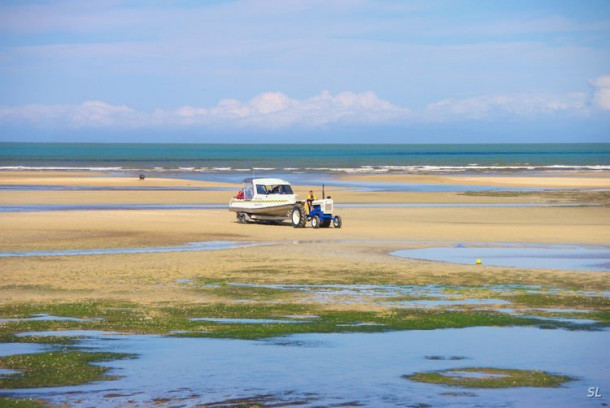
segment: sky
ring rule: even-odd
[[[201,0],[57,0],[0,0],[0,141],[130,142],[327,143],[610,142],[610,0],[421,0]]]

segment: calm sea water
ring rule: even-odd
[[[121,171],[233,173],[260,172],[305,173],[319,172],[332,174],[336,173],[447,172],[573,171],[587,170],[610,171],[610,144],[474,144],[452,145],[435,144],[425,145],[314,145],[260,144],[243,145],[229,144],[50,144],[24,143],[0,143],[0,169],[30,169],[41,170],[66,169]]]

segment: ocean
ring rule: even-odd
[[[246,175],[291,174],[313,174],[337,175],[359,173],[383,174],[400,173],[450,173],[455,174],[484,173],[510,173],[521,172],[534,173],[590,171],[610,172],[610,143],[598,144],[427,144],[401,145],[380,144],[328,145],[272,144],[122,144],[118,143],[98,144],[50,143],[0,143],[0,170],[70,170],[103,171],[119,174],[129,174],[140,172],[174,175],[179,174],[197,178],[199,174],[231,179]]]

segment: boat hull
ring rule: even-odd
[[[261,215],[279,217],[277,216],[288,217],[295,203],[283,203],[277,204],[260,201],[245,201],[237,200],[231,202],[229,206],[229,210],[238,213],[242,213],[254,215]]]

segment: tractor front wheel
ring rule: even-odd
[[[340,216],[336,215],[333,219],[333,226],[336,228],[341,228],[342,224],[342,220]]]
[[[307,219],[304,208],[303,207],[299,205],[295,205],[292,210],[291,217],[291,221],[294,228],[301,228],[305,227],[305,226]]]
[[[315,215],[311,220],[311,226],[315,229],[319,228],[320,226],[320,220],[319,216]]]

